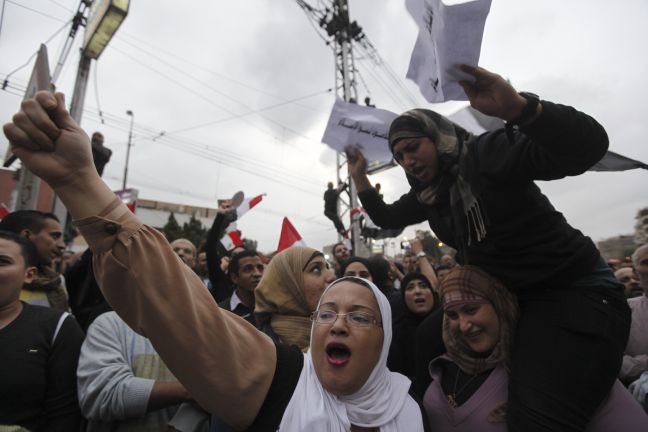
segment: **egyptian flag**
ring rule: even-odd
[[[239,219],[248,211],[261,202],[263,198],[266,194],[262,194],[252,198],[248,198],[244,199],[241,203],[236,209],[237,219]]]
[[[9,215],[9,210],[5,204],[1,202],[0,207],[0,222],[8,213]]]
[[[235,230],[226,233],[221,240],[222,245],[224,246],[227,251],[232,250],[237,247],[243,247],[244,244],[241,238],[241,234],[239,230]]]
[[[280,252],[290,247],[295,246],[306,246],[300,235],[288,219],[287,217],[284,217],[277,252]]]
[[[136,213],[138,194],[139,193],[138,189],[134,189],[130,188],[132,189],[127,189],[114,192],[122,201],[128,208],[132,213]]]

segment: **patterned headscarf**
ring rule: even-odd
[[[467,161],[467,150],[466,143],[476,138],[464,129],[437,113],[426,109],[413,109],[402,114],[392,122],[389,132],[389,144],[392,152],[397,141],[406,138],[427,137],[437,146],[439,166],[439,173],[431,182],[426,184],[406,174],[408,181],[422,204],[433,205],[449,200],[452,221],[459,239],[462,247],[471,244],[473,240],[480,241],[486,236],[486,222],[478,198],[481,191],[471,187],[469,173],[465,168]]]
[[[300,349],[305,350],[309,345],[311,323],[310,318],[311,311],[306,301],[304,290],[304,272],[307,265],[312,259],[323,254],[315,249],[304,247],[291,247],[279,253],[273,257],[265,271],[261,280],[255,290],[255,316],[258,327],[270,323],[273,330],[281,339],[284,343],[297,345]]]
[[[516,298],[496,279],[477,267],[471,266],[459,266],[452,270],[441,283],[440,292],[445,309],[454,305],[468,303],[488,303],[492,305],[499,319],[499,341],[487,357],[478,357],[470,348],[461,335],[451,330],[448,317],[444,315],[443,328],[443,338],[447,351],[447,355],[459,366],[461,370],[469,374],[476,374],[502,364],[508,371],[510,364],[510,354],[513,335],[519,312]]]

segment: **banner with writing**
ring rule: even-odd
[[[343,151],[349,146],[359,148],[368,162],[368,172],[372,172],[392,166],[392,156],[388,143],[388,133],[391,122],[398,116],[394,112],[360,105],[337,99],[333,107],[322,141],[330,147],[338,151]]]

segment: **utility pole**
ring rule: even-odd
[[[332,46],[335,59],[335,82],[337,96],[348,102],[357,103],[358,99],[356,85],[356,71],[352,47],[352,42],[358,42],[363,49],[367,50],[372,59],[376,62],[380,60],[377,52],[367,39],[361,28],[356,21],[351,22],[349,17],[348,0],[331,0],[331,5],[319,9],[310,5],[306,0],[296,0],[297,4],[301,7],[314,24],[322,28],[326,35],[321,35],[325,40],[327,35],[331,40],[326,44]],[[357,189],[351,178],[347,175],[346,162],[346,155],[342,152],[338,152],[336,156],[336,168],[337,180],[348,179],[350,199],[348,203],[341,199],[338,203],[338,215],[341,219],[348,211],[349,215],[351,239],[355,255],[362,256],[367,256],[369,252],[361,240],[359,222],[354,222],[351,210],[358,207]]]
[[[351,23],[349,17],[348,0],[333,0],[332,9],[332,16],[329,21],[320,23],[333,38],[333,50],[335,58],[335,83],[337,95],[347,102],[357,103],[358,99],[356,85],[354,60],[351,42],[355,32],[359,30],[356,22]],[[361,239],[359,223],[354,220],[351,209],[358,207],[357,189],[353,181],[346,171],[346,155],[342,152],[338,152],[336,156],[336,171],[338,182],[345,177],[349,185],[349,203],[342,201],[345,208],[338,203],[338,215],[341,217],[348,212],[350,224],[349,228],[354,254],[361,256],[366,254],[364,245]]]
[[[20,169],[20,175],[15,193],[11,196],[10,211],[36,209],[40,187],[40,179],[33,174],[24,164]],[[32,97],[40,90],[53,90],[50,77],[47,49],[45,45],[41,45],[36,60],[25,94],[25,99]],[[17,158],[11,152],[9,147],[5,161],[5,166],[9,166]]]
[[[132,142],[132,134],[134,119],[134,113],[130,110],[126,110],[126,114],[130,116],[131,118],[129,133],[127,149],[125,165],[124,172],[122,188],[122,192],[126,190],[128,171],[129,159]]]
[[[81,124],[87,86],[92,60],[97,60],[127,15],[130,0],[121,1],[117,3],[113,0],[80,0],[77,12],[73,20],[69,35],[54,73],[54,79],[58,77],[64,61],[71,48],[79,27],[85,26],[86,30],[80,53],[80,58],[72,97],[69,109],[71,117],[79,124]],[[53,212],[65,225],[65,230],[68,235],[71,230],[71,219],[61,200],[55,197],[52,204]]]

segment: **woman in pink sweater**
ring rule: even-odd
[[[516,299],[500,282],[477,267],[463,266],[455,269],[441,282],[440,291],[444,309],[443,338],[448,352],[432,361],[429,368],[432,380],[424,396],[424,405],[432,430],[443,432],[468,432],[472,431],[493,432],[506,432],[506,404],[508,392],[511,345],[519,312]],[[648,417],[618,380],[606,399],[597,411],[587,427],[587,432],[632,431],[648,431]],[[561,374],[560,365],[555,365],[556,373]]]

